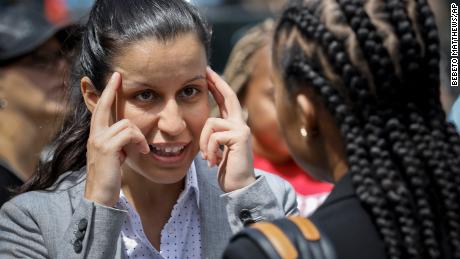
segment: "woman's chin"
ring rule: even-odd
[[[187,174],[188,169],[184,170],[177,170],[157,171],[149,173],[150,172],[144,172],[144,177],[148,180],[157,184],[161,184],[165,185],[174,184],[179,182],[182,181]]]
[[[127,168],[131,173],[135,173],[144,178],[148,181],[158,184],[174,184],[181,181],[186,176],[192,162],[193,161],[184,162],[182,165],[173,167],[164,167],[160,166],[150,163],[146,163],[138,164],[140,163],[135,163],[131,160],[127,159],[125,162],[128,168]]]

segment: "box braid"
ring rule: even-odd
[[[459,144],[459,138],[452,125],[446,122],[444,112],[442,111],[439,99],[430,99],[430,108],[426,113],[433,119],[429,120],[430,123],[431,145],[435,147],[430,163],[441,191],[441,195],[445,201],[444,206],[448,212],[446,215],[449,226],[449,234],[452,245],[455,249],[455,255],[460,258],[460,236],[460,221],[459,206],[456,202],[460,197],[460,174],[451,175],[445,171],[460,172],[460,160],[458,156],[458,151],[454,150]],[[439,72],[439,40],[437,36],[438,33],[434,16],[426,0],[416,0],[417,20],[421,33],[421,37],[425,43],[425,56],[423,61],[424,69],[428,75],[425,85],[433,96],[439,96],[439,88],[434,86],[440,85]],[[447,154],[447,159],[442,155]],[[440,138],[445,141],[439,141]],[[456,143],[450,145],[447,143]]]
[[[359,120],[349,110],[344,101],[335,89],[328,85],[326,80],[311,68],[308,63],[301,61],[291,63],[286,73],[291,78],[297,81],[302,80],[310,82],[315,91],[323,96],[325,104],[339,123],[341,132],[345,139],[346,145],[346,152],[351,166],[349,170],[352,175],[354,183],[358,183],[356,190],[357,194],[365,204],[368,204],[371,211],[375,216],[377,224],[386,243],[389,244],[388,251],[390,258],[402,258],[399,240],[401,239],[394,223],[387,200],[379,198],[384,195],[383,187],[378,184],[376,179],[372,176],[372,170],[367,157],[368,149],[363,131],[359,125]],[[289,84],[293,86],[297,84]]]
[[[355,67],[352,65],[348,55],[345,50],[344,43],[332,34],[316,17],[311,14],[309,10],[299,10],[295,8],[286,9],[283,22],[290,23],[294,26],[298,26],[305,39],[315,41],[319,44],[335,72],[340,75],[345,85],[351,86],[345,90],[349,92],[350,100],[356,104],[356,108],[360,109],[364,109],[362,115],[366,116],[369,109],[368,102],[375,102],[372,96],[368,94],[367,84],[366,79],[361,76]]]
[[[364,130],[369,132],[367,141],[372,148],[371,151],[375,156],[380,158],[374,160],[373,168],[379,180],[384,180],[388,177],[386,171],[383,169],[386,165],[390,172],[388,174],[392,180],[401,181],[397,179],[398,175],[393,168],[389,168],[391,165],[389,154],[381,147],[385,145],[384,139],[375,136],[382,136],[382,131],[381,127],[382,121],[378,116],[371,115],[364,128]],[[409,250],[414,256],[412,257],[416,258],[418,252],[416,240],[417,236],[412,218],[415,217],[408,208],[411,204],[407,201],[402,202],[395,204],[396,210],[400,215],[396,218],[399,219],[401,224],[406,226],[403,231],[405,235],[404,239],[407,247],[412,248]],[[335,65],[334,68],[338,71],[343,65],[352,66],[349,64],[349,59],[345,58],[346,54],[344,52],[339,54],[331,52],[329,47],[328,54],[331,63],[338,62],[339,66]],[[322,38],[321,35],[330,32],[320,32],[324,30],[324,26],[318,26],[316,32],[312,34],[307,31],[306,35],[310,34],[310,36]],[[313,17],[305,19],[306,23],[300,23],[300,25],[304,24],[308,24],[308,26],[314,26],[317,22]],[[385,184],[386,189],[385,193],[391,194],[395,193],[392,189],[392,184]],[[335,47],[338,51],[343,50],[340,43],[331,41]],[[340,54],[342,55],[341,61],[334,61],[334,57],[340,57]],[[406,192],[404,188],[399,188],[399,191],[404,194]],[[369,95],[367,89],[364,95]],[[407,148],[405,149],[397,149],[400,150],[411,150]],[[388,181],[386,183],[390,183],[393,181]],[[417,172],[415,169],[411,171]],[[365,91],[362,88],[361,91]]]
[[[417,43],[410,20],[401,1],[390,1],[385,3],[385,8],[390,14],[390,20],[398,37],[403,39],[400,44],[400,53],[407,53],[407,55],[401,55],[401,65],[403,80],[402,85],[397,79],[394,67],[387,61],[391,60],[387,52],[383,46],[381,38],[377,36],[376,30],[365,11],[361,0],[340,0],[338,2],[357,36],[373,73],[376,77],[376,88],[382,87],[381,91],[377,90],[377,94],[388,92],[391,99],[383,98],[382,101],[390,103],[398,97],[391,89],[399,88],[403,92],[402,96],[406,99],[415,90],[410,87],[402,88],[403,86],[420,85],[417,74],[419,66],[420,47]],[[410,117],[401,114],[391,121],[391,125],[397,133],[390,136],[390,140],[393,144],[393,152],[402,158],[402,163],[406,170],[410,184],[414,191],[415,204],[417,208],[419,221],[423,228],[422,232],[424,245],[431,258],[439,258],[438,248],[439,244],[436,240],[434,225],[433,209],[429,202],[430,194],[426,195],[426,189],[430,187],[424,176],[428,173],[422,161],[426,161],[421,155],[425,149],[423,145],[417,145],[418,149],[416,153],[411,147],[411,142],[406,140],[411,137],[416,144],[424,141],[422,137],[427,126],[420,122],[421,115],[415,111],[415,105],[411,102],[405,102]],[[409,249],[411,256],[415,258],[419,257],[417,250]],[[407,122],[406,127],[402,127],[400,121]],[[384,106],[380,110],[389,109]],[[392,114],[387,111],[383,114]],[[388,126],[387,131],[391,132]],[[385,60],[381,63],[377,61]]]
[[[389,0],[384,2],[385,11],[389,14],[389,23],[393,26],[394,32],[399,40],[399,54],[400,52],[399,60],[401,67],[401,78],[404,86],[409,90],[408,93],[410,95],[416,86],[414,83],[419,82],[421,77],[416,73],[420,71],[421,57],[421,48],[417,41],[416,35],[413,29],[413,24],[406,9],[405,1],[397,0]],[[422,89],[416,89],[420,91]]]
[[[352,109],[348,111],[365,111],[367,116],[356,115],[353,119],[338,119],[337,107],[326,104],[338,123],[345,141],[350,171],[359,198],[368,206],[383,237],[390,258],[438,258],[449,253],[441,250],[436,238],[442,232],[434,221],[442,215],[434,215],[435,201],[443,203],[451,219],[447,227],[453,248],[459,239],[454,219],[458,213],[458,205],[455,199],[458,193],[450,186],[458,180],[458,175],[454,182],[452,178],[457,171],[453,167],[442,170],[444,177],[438,176],[441,170],[433,176],[436,187],[427,175],[433,168],[428,166],[421,158],[426,158],[436,150],[426,124],[434,118],[424,119],[414,101],[410,100],[410,81],[421,82],[426,79],[418,79],[414,76],[420,69],[418,58],[421,52],[410,22],[408,27],[406,11],[401,11],[399,3],[389,3],[392,11],[391,19],[397,28],[395,33],[401,39],[400,50],[402,73],[401,80],[398,80],[388,54],[374,26],[362,7],[362,0],[339,0],[339,4],[356,35],[370,69],[379,101],[375,104],[371,98],[366,97],[367,109]],[[348,96],[357,108],[363,104],[354,100],[370,94],[369,90],[350,83],[350,71],[356,71],[350,62],[342,44],[307,8],[289,7],[283,14],[275,34],[275,51],[280,39],[280,32],[298,29],[304,40],[321,45],[335,73],[341,76],[349,94],[358,93],[355,97]],[[293,62],[284,62],[280,70],[285,72],[285,77],[307,82],[316,89],[318,94],[324,97],[329,92],[316,85],[320,80],[304,76],[312,70],[308,63],[313,63],[312,58]],[[438,151],[437,161],[440,167],[446,167],[441,157],[449,156],[444,152],[449,148],[444,138],[436,142],[445,144],[443,151]],[[429,194],[429,188],[444,192],[443,198]],[[457,140],[451,154],[459,154]],[[388,211],[389,203],[394,205],[395,211]],[[424,95],[424,98],[434,99],[435,95]],[[449,140],[453,138],[458,139],[458,135],[449,136]],[[417,6],[418,10],[423,9],[426,14],[426,8]],[[356,125],[349,125],[350,121],[355,121]],[[331,101],[329,95],[324,102]],[[400,121],[409,121],[405,125]],[[375,174],[371,174],[371,169],[375,170]],[[292,65],[300,68],[291,69]],[[451,180],[448,184],[445,177]],[[444,199],[449,194],[449,200]],[[455,258],[460,258],[456,252]],[[428,49],[435,50],[435,46]],[[367,117],[369,121],[362,121]],[[434,163],[433,159],[428,164]],[[386,7],[387,12],[391,9]]]
[[[370,18],[364,10],[363,4],[361,0],[339,0],[338,3],[352,29],[356,35],[360,46],[371,70],[373,76],[375,76],[374,80],[378,92],[381,87],[385,90],[377,93],[379,100],[386,102],[398,96],[394,93],[395,89],[391,86],[399,83],[388,51],[383,47],[383,43],[381,37],[379,37],[375,27],[371,22]],[[388,98],[384,97],[388,94]]]
[[[306,38],[310,38],[315,37],[319,40],[323,40],[323,47],[328,46],[325,51],[335,70],[339,72],[344,68],[342,72],[345,79],[348,75],[349,80],[345,80],[349,90],[360,92],[359,96],[364,100],[375,102],[375,100],[370,100],[369,90],[357,82],[364,82],[364,79],[357,73],[355,68],[350,62],[347,54],[344,49],[342,42],[334,38],[331,33],[326,30],[324,26],[319,23],[315,17],[305,10],[296,17],[295,10],[287,13],[288,20],[300,20],[299,15],[304,16],[303,22],[297,23],[301,26],[308,25],[306,30],[301,30]],[[381,134],[381,128],[370,124],[375,123],[379,121],[377,116],[369,114],[370,119],[366,124],[364,130],[370,130],[377,134],[367,134],[368,138],[364,142],[364,137],[359,137],[355,136],[356,132],[363,132],[363,130],[356,127],[352,127],[345,123],[343,133],[351,141],[356,141],[358,146],[362,146],[368,143],[365,148],[369,150],[369,146],[373,146],[372,151],[377,156],[381,158],[374,160],[375,164],[371,167],[365,157],[358,157],[354,155],[349,156],[351,161],[355,160],[363,167],[359,168],[355,167],[356,175],[357,182],[372,179],[364,176],[370,175],[371,169],[377,170],[379,178],[386,177],[382,168],[385,166],[384,161],[389,159],[388,154],[378,150],[385,150],[381,146],[386,144],[382,141],[378,141],[378,134]],[[395,255],[391,258],[401,258],[399,251],[396,247],[403,244],[396,239],[391,239],[390,233],[396,236],[396,230],[395,217],[389,218],[391,214],[388,210],[389,206],[377,206],[383,204],[386,200],[382,199],[376,200],[382,196],[372,197],[367,193],[362,193],[363,197],[367,197],[368,202],[372,203],[372,208],[377,218],[376,222],[382,225],[381,230],[386,233],[385,237],[389,243],[394,245],[388,249]],[[407,208],[412,205],[408,202],[404,200],[396,204],[397,212],[401,214],[398,218],[402,224],[406,223],[409,226],[403,229],[407,230],[406,236],[412,236],[405,238],[407,246],[413,247],[416,245],[412,242],[416,237],[415,233],[410,233],[412,223],[410,212]],[[389,189],[394,185],[387,184],[383,186],[386,188],[385,192],[394,197],[405,197],[407,192],[402,185],[396,190]],[[388,174],[396,179],[398,176],[393,168],[388,170],[392,173]],[[369,105],[364,104],[360,109],[369,109]],[[348,129],[353,129],[354,134],[346,133]],[[330,44],[325,45],[324,39],[328,39]],[[367,151],[363,151],[360,155],[365,155]],[[372,189],[376,190],[377,186],[373,186]],[[386,164],[391,166],[388,160]],[[386,182],[391,184],[391,180]],[[317,27],[317,30],[312,29]],[[380,190],[380,195],[383,195]]]
[[[422,64],[425,64],[427,67],[426,71],[429,73],[429,81],[428,86],[439,85],[439,62],[440,56],[439,51],[440,45],[438,37],[438,32],[434,16],[426,0],[416,0],[417,19],[417,23],[420,29],[422,39],[425,43],[425,50],[426,54]],[[439,95],[439,87],[430,87],[433,91],[434,94]]]
[[[435,175],[433,177],[438,186],[441,191],[441,196],[445,202],[441,204],[448,212],[446,216],[449,227],[450,240],[455,250],[456,257],[460,257],[460,246],[459,241],[460,225],[459,208],[456,202],[460,196],[459,188],[460,184],[458,174],[450,174],[445,172],[460,172],[460,168],[458,155],[458,151],[453,150],[458,144],[458,134],[452,131],[452,126],[447,124],[445,120],[445,115],[441,108],[439,99],[430,97],[426,111],[428,124],[430,127],[429,131],[425,130],[424,136],[427,136],[432,152],[428,151],[425,154],[432,171]],[[422,64],[424,64],[423,70],[428,74],[428,78],[425,78],[425,82],[418,82],[430,91],[427,92],[433,96],[439,96],[439,77],[439,42],[435,20],[427,2],[422,0],[416,0],[417,20],[423,42],[425,42],[425,55]],[[457,144],[452,145],[448,145],[449,142]],[[420,127],[419,131],[426,128]],[[438,141],[440,139],[445,141]],[[449,141],[450,138],[454,139]]]
[[[439,63],[439,39],[436,37],[437,33],[437,28],[433,14],[426,0],[416,0],[416,6],[418,13],[417,20],[420,27],[424,27],[421,31],[422,37],[426,43],[426,55],[423,64],[427,65],[426,69],[429,74],[430,83],[429,86],[438,85],[440,81],[439,76],[439,66],[436,65]],[[445,115],[438,104],[440,99],[432,99],[433,104],[432,105],[434,109],[430,109],[431,115],[437,114],[437,119],[433,126],[434,129],[439,129],[438,123],[447,126],[447,130],[439,132],[448,142],[458,144],[449,146],[448,146],[455,150],[449,150],[449,153],[454,160],[448,164],[455,166],[456,170],[460,171],[459,157],[454,155],[459,151],[457,146],[460,142],[458,134],[452,124],[445,122]],[[439,96],[439,89],[436,87],[431,87],[433,96]],[[456,186],[460,188],[460,184]]]

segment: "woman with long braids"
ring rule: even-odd
[[[282,179],[253,169],[249,127],[244,122],[237,97],[228,85],[207,66],[208,49],[210,36],[206,25],[195,8],[182,0],[97,0],[91,11],[76,60],[72,84],[74,94],[64,126],[54,142],[55,150],[52,160],[41,166],[36,176],[22,188],[24,192],[3,205],[0,211],[0,258],[219,258],[233,232],[252,222],[297,213],[294,189]],[[210,105],[209,92],[213,95],[221,112],[222,118],[209,118]]]
[[[316,180],[298,166],[292,158],[284,141],[278,125],[274,100],[274,87],[271,77],[271,40],[275,25],[273,19],[268,19],[248,30],[245,34],[234,46],[227,62],[223,75],[226,81],[236,93],[241,104],[248,125],[251,129],[254,167],[277,175],[288,181],[293,187],[296,192],[298,207],[301,215],[308,216],[324,201],[332,188],[331,184]]]
[[[293,3],[286,8],[278,23],[274,40],[273,52],[276,85],[275,98],[281,126],[291,151],[299,164],[317,177],[334,181],[336,185],[329,197],[311,218],[323,235],[330,240],[339,258],[460,258],[460,141],[454,127],[447,123],[439,99],[439,44],[434,16],[426,0],[307,0]],[[261,251],[245,238],[236,238],[226,251],[225,258],[255,258]],[[245,247],[246,256],[236,251],[237,247]]]

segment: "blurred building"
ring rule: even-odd
[[[189,2],[197,6],[206,17],[212,29],[211,56],[211,64],[213,68],[219,72],[223,71],[225,65],[231,50],[233,46],[244,33],[248,29],[257,23],[269,17],[274,17],[281,9],[286,0],[189,0]]]

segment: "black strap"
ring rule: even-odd
[[[253,243],[257,245],[264,253],[265,258],[276,259],[282,259],[278,253],[274,248],[271,243],[263,233],[255,229],[251,228],[246,228],[242,231],[241,231],[232,237],[231,242],[237,239],[242,238],[248,238],[253,241]]]
[[[299,259],[337,259],[335,251],[329,239],[310,221],[310,228],[313,227],[319,234],[317,238],[305,238],[304,234],[300,228],[288,218],[284,218],[269,222],[280,229],[294,246],[297,250]],[[280,253],[276,251],[269,238],[265,236],[264,233],[256,229],[249,227],[240,232],[232,238],[231,242],[241,238],[247,238],[257,245],[260,250],[264,251],[264,258],[273,259],[286,259],[280,257]],[[273,240],[273,236],[269,237]]]
[[[314,257],[313,254],[311,247],[305,239],[302,232],[299,229],[293,222],[285,218],[280,219],[276,220],[273,223],[283,230],[283,231],[289,238],[296,248],[299,253],[300,256],[307,258],[323,259],[323,257]]]

